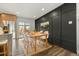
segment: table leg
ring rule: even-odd
[[[37,37],[35,37],[35,53],[36,51],[36,41]]]
[[[27,56],[29,53],[29,38],[27,36]]]
[[[48,45],[48,41],[47,36],[46,34],[46,39],[45,46],[47,49]]]
[[[27,55],[28,55],[29,43],[29,41],[27,41]]]
[[[37,41],[38,37],[35,37],[35,53],[37,50]]]

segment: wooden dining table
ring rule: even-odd
[[[40,39],[41,36],[45,36],[46,40],[45,38],[45,46],[47,49],[48,45],[48,41],[47,34],[38,32],[33,33],[32,35],[29,35],[35,39],[35,53],[37,49],[37,40],[41,40]]]

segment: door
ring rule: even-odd
[[[76,52],[76,4],[74,3],[67,3],[69,4],[64,4],[62,7],[62,45],[63,47],[72,51]]]

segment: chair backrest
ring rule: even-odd
[[[43,31],[39,31],[42,33],[43,33]]]
[[[7,40],[3,40],[5,41],[1,41],[0,44],[1,46],[1,44],[5,44],[9,41]]]
[[[47,39],[49,37],[49,33],[50,32],[46,31],[43,33],[47,34]]]

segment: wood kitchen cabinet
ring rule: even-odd
[[[16,19],[16,15],[9,14],[5,13],[0,13],[0,24],[4,25],[4,21],[6,23],[8,21],[13,21],[15,24]]]

